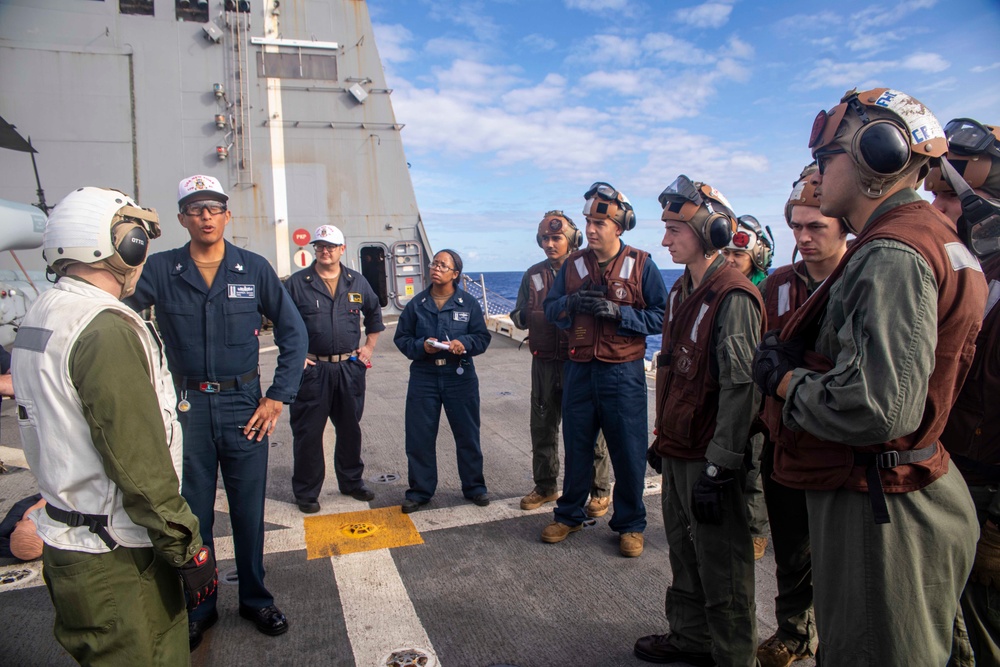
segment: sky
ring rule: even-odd
[[[663,230],[657,196],[680,173],[718,188],[740,214],[751,214],[772,229],[776,239],[775,267],[790,262],[794,241],[782,214],[793,181],[811,158],[806,143],[816,112],[833,107],[848,89],[895,88],[918,98],[944,123],[957,116],[1000,125],[1000,0],[904,0],[893,2],[802,3],[783,0],[711,0],[702,3],[668,0],[367,0],[376,38],[402,135],[418,206],[433,248],[457,249],[470,272],[522,270],[544,258],[534,239],[537,224],[549,209],[562,209],[583,229],[583,194],[593,181],[607,181],[629,197],[639,222],[622,240],[650,252],[660,268],[675,268],[661,242]]]

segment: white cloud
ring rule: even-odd
[[[377,48],[383,63],[407,62],[414,58],[414,51],[406,45],[413,40],[413,34],[406,27],[396,24],[391,25],[385,24],[379,24],[372,27],[377,37]]]
[[[944,71],[950,67],[950,63],[939,55],[934,53],[916,53],[904,59],[899,65],[903,68],[933,73]]]
[[[604,67],[611,64],[626,65],[634,64],[642,55],[642,48],[637,40],[608,34],[596,34],[580,40],[573,48],[573,52],[566,60],[566,64],[577,65],[591,64]]]
[[[610,10],[623,10],[627,8],[629,4],[629,0],[565,0],[566,7],[570,9],[575,9],[587,12],[598,13]]]
[[[900,60],[878,60],[843,62],[826,59],[821,59],[811,66],[808,73],[802,77],[806,91],[828,86],[847,90],[856,86],[859,90],[874,87],[880,83],[882,74],[898,69],[903,69],[933,73],[939,73],[949,68],[950,64],[939,55],[931,53],[917,53]]]
[[[554,109],[566,105],[566,78],[560,75],[551,73],[544,78],[543,82],[534,87],[514,89],[502,95],[502,101],[508,111],[512,113],[518,113],[528,111],[532,109]]]
[[[554,49],[558,46],[558,42],[553,39],[537,33],[533,33],[522,38],[521,43],[527,48],[534,51],[550,51]]]
[[[993,70],[1000,68],[1000,62],[996,62],[989,65],[983,66],[975,66],[970,69],[974,73],[981,73]]]
[[[731,4],[716,2],[708,2],[694,7],[680,9],[675,12],[675,17],[679,22],[701,28],[719,28],[727,23],[733,8]]]
[[[661,62],[673,62],[685,64],[696,64],[709,62],[713,59],[707,53],[690,42],[665,33],[649,33],[642,40],[641,47],[646,56]]]

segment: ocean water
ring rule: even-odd
[[[482,277],[488,290],[510,300],[515,302],[523,271],[508,271],[506,272],[466,272],[470,279],[478,281]],[[683,269],[659,269],[668,291],[676,280],[683,274]],[[646,359],[651,360],[654,353],[660,350],[662,340],[662,336],[659,334],[647,337]]]

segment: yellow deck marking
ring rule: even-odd
[[[373,550],[423,544],[423,539],[408,515],[402,513],[398,505],[376,509],[308,517],[304,517],[305,541],[308,560]]]

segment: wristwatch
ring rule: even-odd
[[[712,479],[716,479],[720,474],[722,472],[722,468],[711,462],[707,462],[704,471],[707,476]]]

